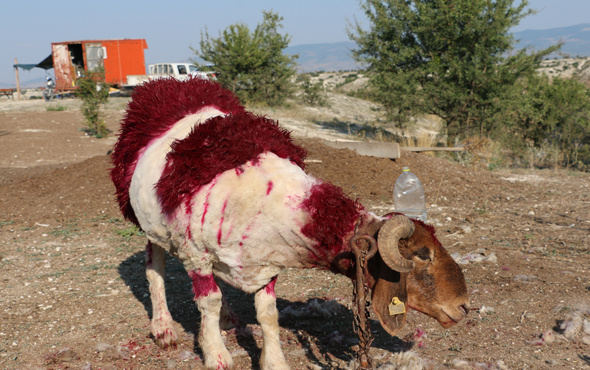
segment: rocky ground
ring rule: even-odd
[[[346,136],[349,126],[368,124],[372,109],[361,101],[333,96],[333,107],[323,109],[271,110],[262,111],[292,129],[298,142],[309,150],[307,171],[339,186],[379,215],[393,210],[391,195],[395,179],[406,165],[422,180],[426,193],[430,222],[436,226],[438,238],[459,261],[465,273],[473,308],[466,320],[448,331],[420,313],[410,312],[408,323],[397,337],[390,337],[373,321],[374,342],[372,353],[378,365],[401,360],[393,355],[415,356],[425,368],[525,369],[590,368],[590,175],[567,171],[481,170],[423,154],[410,153],[397,160],[363,157],[349,151],[325,147],[321,139]],[[110,165],[108,153],[116,138],[94,139],[81,132],[84,122],[75,99],[48,103],[40,101],[0,101],[0,368],[15,369],[119,369],[202,368],[202,354],[195,341],[200,318],[191,296],[189,280],[182,266],[174,259],[168,259],[166,284],[171,312],[181,337],[177,349],[161,350],[149,336],[150,303],[143,265],[145,237],[119,214],[107,172]],[[352,331],[351,284],[345,278],[320,271],[287,270],[279,277],[276,288],[281,319],[281,340],[287,360],[293,368],[349,369],[358,340]],[[257,368],[262,337],[254,314],[253,297],[226,286],[229,302],[248,329],[223,333],[238,369]],[[127,100],[111,99],[106,114],[108,126],[116,132]]]

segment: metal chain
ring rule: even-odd
[[[373,341],[373,338],[368,317],[369,315],[367,304],[369,293],[369,289],[364,277],[367,272],[367,261],[377,253],[377,245],[375,240],[371,237],[367,235],[361,235],[355,234],[349,243],[356,258],[356,278],[353,287],[353,299],[354,331],[359,335],[359,348],[357,352],[358,365],[358,369],[372,369],[372,357],[370,354],[370,347]],[[358,243],[361,241],[367,241],[369,247],[367,250],[367,243]]]

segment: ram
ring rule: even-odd
[[[399,215],[378,216],[366,211],[360,203],[347,197],[340,188],[311,176],[304,171],[305,150],[292,142],[290,135],[273,120],[246,112],[234,95],[213,82],[197,79],[182,81],[168,79],[149,82],[137,89],[130,102],[112,156],[114,166],[111,173],[120,207],[125,217],[139,225],[147,233],[146,272],[149,283],[153,310],[150,332],[161,347],[173,345],[177,339],[167,305],[164,287],[164,250],[180,259],[192,280],[195,301],[201,314],[201,326],[198,339],[207,368],[227,368],[232,366],[232,359],[223,342],[220,329],[229,314],[216,280],[221,280],[248,293],[255,293],[255,309],[263,334],[261,369],[289,368],[280,348],[278,318],[274,287],[278,274],[285,268],[314,268],[332,271],[355,279],[355,259],[348,242],[356,235],[363,235],[378,245],[378,253],[368,261],[367,283],[372,292],[372,307],[383,328],[393,336],[405,323],[406,312],[390,313],[388,307],[394,299],[437,320],[446,328],[460,321],[468,312],[469,302],[463,273],[436,238],[432,227]]]

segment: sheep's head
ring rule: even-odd
[[[437,320],[443,327],[448,328],[459,322],[467,315],[469,308],[469,299],[464,277],[462,271],[434,235],[434,229],[421,222],[412,220],[402,215],[396,215],[384,222],[377,222],[372,225],[367,225],[366,231],[375,235],[380,252],[369,261],[369,276],[366,277],[372,290],[372,306],[384,329],[393,336],[406,322],[406,314],[403,309],[404,306],[417,310]],[[402,301],[404,305],[394,304]]]

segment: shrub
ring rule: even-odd
[[[66,109],[66,107],[61,105],[56,105],[58,106],[52,105],[46,107],[46,111],[65,111]]]
[[[76,96],[82,100],[82,113],[87,121],[87,127],[84,131],[88,134],[99,138],[106,137],[109,132],[103,119],[100,112],[101,106],[107,102],[108,98],[109,86],[105,80],[104,68],[100,67],[92,71],[87,71],[83,77],[77,79],[75,92]]]
[[[301,97],[304,103],[316,106],[326,106],[328,102],[325,90],[322,81],[312,83],[309,75],[303,75],[299,77],[302,81],[301,85],[302,93]]]

